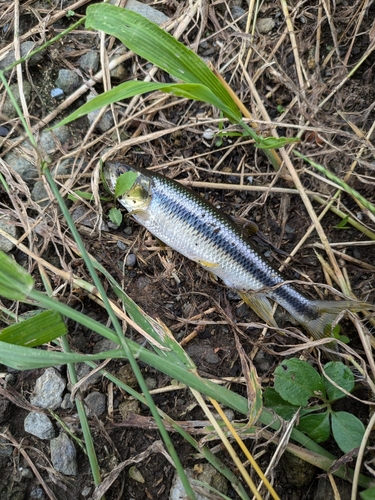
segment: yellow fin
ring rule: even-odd
[[[197,260],[195,261],[203,267],[208,268],[212,268],[217,267],[220,265],[216,263],[213,263],[206,261]]]
[[[278,327],[278,326],[273,316],[272,305],[266,296],[260,293],[251,293],[239,292],[239,294],[242,299],[257,315],[271,326]]]

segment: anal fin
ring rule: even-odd
[[[271,303],[265,295],[260,293],[254,293],[238,292],[243,301],[262,319],[269,325],[274,327],[278,327],[278,326],[273,316],[273,308]]]

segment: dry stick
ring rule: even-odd
[[[354,34],[353,34],[351,42],[345,57],[344,61],[344,65],[347,66],[356,38],[358,31],[362,23],[364,16],[368,14],[367,13],[369,7],[373,0],[366,0],[365,5],[363,5],[360,11]]]
[[[300,88],[300,90],[303,97],[305,94],[305,84],[301,69],[302,65],[300,60],[297,43],[294,31],[293,23],[292,23],[288,9],[288,4],[287,6],[286,0],[281,0],[281,5],[283,13],[285,18],[294,56],[296,69]]]
[[[341,63],[341,58],[337,39],[336,32],[332,19],[330,9],[330,0],[327,4],[327,0],[322,0],[323,5],[331,31],[331,35],[334,43],[334,49],[336,53],[338,59]]]
[[[351,500],[356,500],[357,498],[358,481],[361,467],[366,447],[367,447],[367,443],[372,432],[375,424],[375,412],[374,412],[367,426],[364,434],[362,439],[357,458],[354,472],[352,485]]]
[[[21,59],[20,43],[19,36],[19,14],[20,16],[19,7],[19,0],[15,0],[14,5],[14,44],[15,60]],[[30,118],[26,101],[25,94],[23,90],[23,80],[22,67],[19,63],[16,68],[20,100],[22,108],[23,113],[26,121],[30,128]]]

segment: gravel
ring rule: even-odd
[[[50,443],[51,457],[51,461],[55,470],[65,475],[76,476],[77,472],[76,451],[72,441],[65,433],[61,433],[58,437],[51,440]]]
[[[16,238],[17,234],[17,227],[13,224],[10,222],[10,218],[6,216],[0,219],[0,228],[15,238]],[[7,253],[11,251],[14,247],[14,245],[9,239],[2,235],[0,235],[0,250]]]
[[[59,72],[58,77],[55,82],[55,85],[63,90],[65,94],[69,95],[73,92],[79,87],[81,83],[81,79],[75,71],[65,69],[61,69]]]
[[[18,115],[8,94],[9,93],[5,93],[5,99],[1,111],[1,113],[9,119],[13,119]],[[17,103],[21,108],[21,104],[20,93],[18,83],[10,84],[10,88]],[[23,95],[27,103],[29,103],[31,98],[31,86],[25,79],[22,86],[23,88]]]
[[[90,74],[92,73],[96,73],[99,67],[99,55],[97,51],[91,50],[81,56],[78,62],[81,69]]]
[[[91,392],[85,397],[84,402],[88,411],[87,410],[87,415],[90,419],[94,416],[100,417],[106,410],[106,399],[105,395],[99,392]]]
[[[20,49],[21,57],[25,57],[29,53],[37,48],[37,44],[31,41],[26,41],[20,44]],[[5,58],[0,61],[0,70],[2,70],[15,62],[15,54],[12,50]],[[34,66],[38,64],[42,61],[44,57],[45,51],[43,50],[31,57],[27,62],[28,66]]]
[[[34,412],[30,412],[26,417],[24,423],[24,427],[25,431],[43,440],[51,439],[55,437],[55,432],[51,421],[48,416],[42,413]]]
[[[43,408],[47,408],[53,410],[57,409],[61,405],[62,399],[62,394],[66,386],[66,382],[56,370],[52,368],[47,368],[42,376],[37,379],[33,394],[30,399],[31,404]]]

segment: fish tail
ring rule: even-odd
[[[373,310],[375,306],[369,303],[363,302],[358,302],[349,300],[333,301],[323,301],[318,300],[310,302],[314,308],[315,307],[319,314],[316,319],[300,322],[307,329],[314,339],[319,339],[331,336],[331,326],[334,322],[339,314],[340,314],[344,311],[348,310],[352,312],[357,312],[369,310]]]

